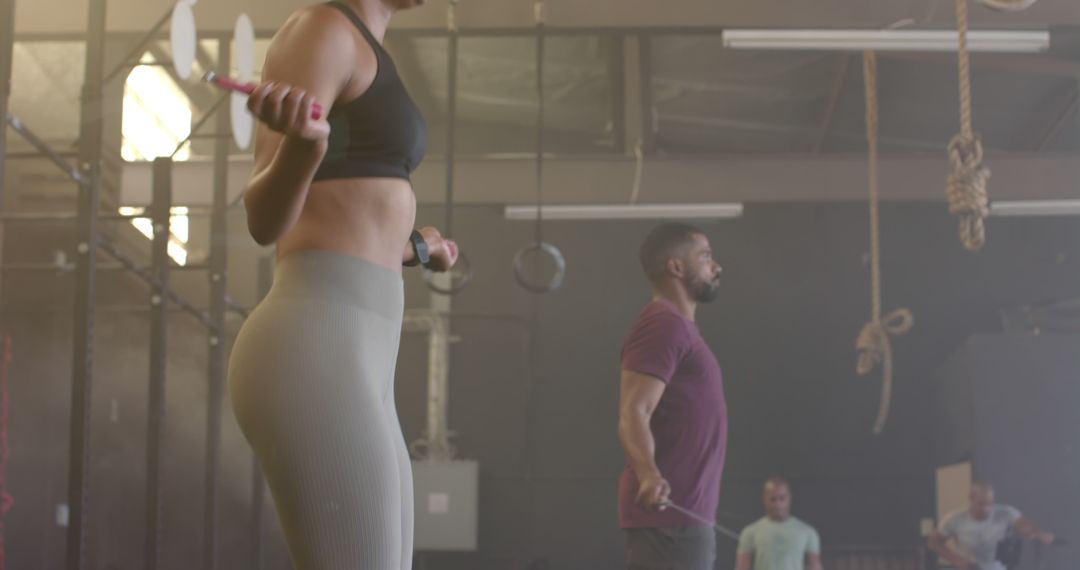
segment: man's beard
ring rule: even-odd
[[[688,280],[687,287],[694,299],[699,303],[709,303],[717,298],[719,291],[719,286],[718,277],[710,281],[704,279],[697,275],[695,275]]]

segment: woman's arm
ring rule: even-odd
[[[263,83],[249,96],[248,107],[259,121],[255,142],[255,161],[254,172],[245,190],[244,201],[248,216],[249,233],[262,245],[274,243],[294,225],[301,212],[313,177],[326,152],[330,127],[325,118],[311,119],[311,105],[317,101],[328,110],[351,81],[363,82],[365,90],[374,78],[377,64],[373,51],[360,49],[352,25],[333,8],[317,5],[297,11],[273,38],[263,69]]]

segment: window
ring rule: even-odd
[[[133,69],[126,81],[123,104],[123,142],[121,152],[123,158],[128,161],[151,160],[157,157],[172,155],[177,145],[189,136],[191,129],[192,114],[190,101],[165,70],[154,63],[150,54],[144,54],[140,64]],[[185,145],[173,159],[180,161],[190,158],[190,149]]]

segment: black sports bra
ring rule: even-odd
[[[314,176],[314,180],[369,177],[387,177],[408,179],[411,173],[420,163],[426,149],[426,127],[422,115],[408,94],[389,55],[369,31],[361,19],[347,5],[333,1],[326,3],[344,13],[359,29],[374,51],[377,61],[377,71],[373,82],[365,92],[350,102],[334,106],[327,117],[331,128],[327,152]]]

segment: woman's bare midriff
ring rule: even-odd
[[[416,198],[408,180],[395,178],[357,178],[314,182],[309,190],[303,210],[297,222],[277,243],[278,260],[296,251],[311,250],[332,251],[360,258],[395,271],[401,271],[402,258],[415,222]]]

